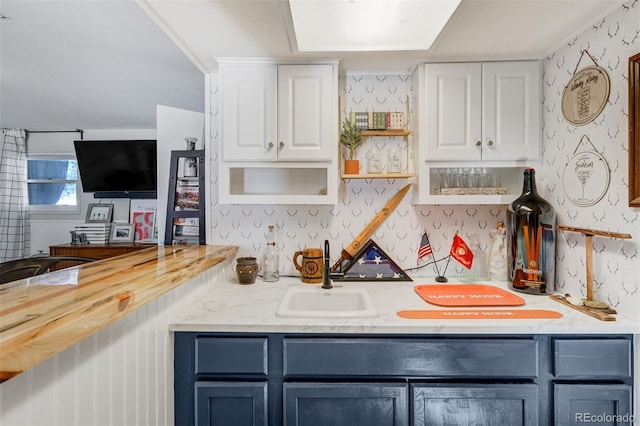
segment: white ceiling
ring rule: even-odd
[[[102,129],[155,128],[155,106],[159,104],[204,112],[203,73],[217,71],[216,57],[262,57],[298,60],[317,58],[338,58],[343,71],[360,72],[409,72],[418,62],[520,59],[540,59],[601,19],[624,2],[619,0],[464,0],[430,51],[374,52],[347,53],[343,52],[297,53],[288,2],[277,0],[1,0],[0,13],[12,19],[0,19],[0,126],[33,129]],[[394,0],[399,1],[438,1],[434,0]]]
[[[204,78],[202,73],[133,0],[82,1],[38,0],[1,0],[0,13],[12,19],[0,19],[0,126],[42,130],[91,129],[156,129],[156,105],[160,104],[204,112]]]

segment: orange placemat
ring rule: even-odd
[[[505,310],[408,310],[398,311],[397,316],[408,319],[500,319],[537,319],[560,318],[563,316],[561,313],[548,310],[510,310]]]
[[[524,299],[510,292],[495,286],[483,284],[435,284],[431,285],[419,285],[414,287],[414,290],[427,302],[435,305],[449,307],[499,306],[519,306],[525,303]]]

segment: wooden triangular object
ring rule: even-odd
[[[338,280],[343,281],[413,281],[373,240],[369,239],[355,254],[352,258],[343,265],[343,270],[344,276]]]

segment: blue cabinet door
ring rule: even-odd
[[[244,382],[196,382],[195,387],[195,425],[200,426],[267,426],[267,382],[248,383]]]
[[[284,425],[289,426],[400,426],[408,425],[408,414],[407,385],[403,383],[284,383]]]
[[[591,424],[604,425],[632,425],[631,409],[632,391],[631,386],[620,384],[554,384],[554,403],[555,425],[562,426]]]
[[[443,425],[453,426],[488,425],[511,426],[511,425],[538,426],[538,392],[537,385],[531,384],[464,384],[446,385],[428,384],[415,384],[411,386],[412,409],[412,426]]]

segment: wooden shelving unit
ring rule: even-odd
[[[361,135],[364,137],[391,137],[396,136],[407,137],[411,134],[411,130],[401,129],[388,129],[384,130],[361,130]]]
[[[354,179],[407,179],[415,177],[415,173],[408,173],[410,161],[409,152],[409,146],[408,138],[411,134],[411,130],[403,129],[368,130],[362,129],[361,134],[363,139],[371,137],[403,137],[405,142],[406,160],[405,172],[401,173],[373,173],[351,174],[341,173],[341,179],[345,180]],[[363,144],[366,142],[364,139]]]
[[[345,180],[350,179],[406,179],[410,178],[415,177],[415,173],[376,173],[354,174],[346,174],[342,173],[341,178]]]
[[[204,150],[180,150],[171,152],[170,174],[167,207],[167,214],[165,228],[165,245],[192,245],[197,244],[206,245],[205,224],[205,157]],[[179,176],[179,163],[186,158],[196,158],[198,176],[192,177]],[[176,193],[186,189],[197,194],[196,208],[189,208],[181,207]],[[177,231],[178,227],[187,228],[197,228],[197,234],[183,234]],[[176,223],[182,219],[196,219],[198,225]]]

